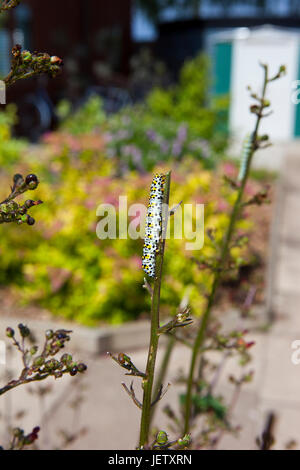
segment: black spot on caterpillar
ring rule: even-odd
[[[156,255],[158,251],[162,228],[162,205],[165,181],[165,175],[161,174],[155,174],[150,189],[150,195],[147,214],[145,236],[142,260],[142,266],[144,271],[149,277],[153,278],[155,277],[156,259]]]

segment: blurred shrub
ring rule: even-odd
[[[5,110],[0,111],[0,163],[1,167],[9,167],[14,164],[19,160],[23,150],[26,148],[26,142],[22,140],[13,138],[12,135],[12,127],[17,123],[16,109],[15,105],[11,104],[6,106]]]
[[[66,100],[61,101],[58,106],[57,111],[58,115],[62,121],[61,129],[69,132],[74,135],[85,134],[91,132],[104,124],[106,117],[103,109],[101,97],[93,96],[87,101],[81,107],[74,112],[70,103]]]
[[[116,157],[123,172],[129,169],[133,170],[136,169],[141,172],[148,171],[152,171],[155,166],[158,162],[181,161],[184,157],[189,156],[198,160],[202,160],[204,167],[214,167],[216,160],[210,142],[200,137],[194,132],[184,123],[180,124],[173,120],[165,117],[156,117],[145,110],[144,106],[136,106],[125,110],[110,118],[108,128],[106,135],[108,148],[108,154],[112,157]]]
[[[197,136],[209,141],[215,150],[222,151],[225,147],[227,142],[225,133],[218,130],[224,128],[223,121],[226,115],[224,112],[228,107],[229,102],[226,96],[213,99],[210,96],[210,87],[211,89],[209,59],[204,55],[200,53],[196,58],[186,61],[181,70],[178,83],[169,89],[155,88],[149,95],[147,101],[150,113],[156,117],[171,119],[178,123],[185,123]]]
[[[37,303],[49,309],[55,314],[87,324],[93,324],[102,321],[116,323],[137,318],[149,311],[149,297],[142,287],[143,275],[141,264],[142,240],[99,240],[95,234],[97,224],[96,209],[100,203],[110,203],[117,207],[119,194],[128,196],[128,205],[139,202],[146,203],[152,174],[145,176],[132,171],[120,177],[113,176],[116,171],[116,161],[107,159],[105,153],[105,142],[98,134],[76,137],[62,132],[47,135],[44,144],[25,154],[20,171],[26,173],[29,169],[39,175],[41,183],[36,196],[47,202],[39,208],[39,220],[34,231],[25,225],[21,232],[17,226],[7,226],[1,237],[0,253],[1,257],[0,282],[12,283],[24,301]],[[232,200],[232,191],[220,183],[224,169],[223,165],[217,173],[204,170],[202,163],[186,157],[183,161],[172,166],[171,206],[177,203],[205,203],[205,227],[223,230],[228,222],[228,213]],[[207,259],[216,257],[215,245],[207,238],[201,252],[185,251],[185,240],[167,240],[164,272],[165,276],[162,294],[162,311],[166,314],[171,314],[188,291],[194,315],[200,315],[204,300],[203,295],[211,282],[211,272],[200,268],[191,258],[202,255]],[[240,232],[250,231],[251,223],[242,219],[239,223]],[[239,263],[245,248],[234,248],[234,257]],[[243,254],[250,263],[252,254],[247,252]],[[2,184],[0,196],[5,196],[6,189]],[[4,182],[8,175],[2,175]]]
[[[113,115],[105,117],[100,97],[92,97],[77,111],[73,112],[67,102],[61,102],[57,113],[63,118],[61,129],[76,135],[85,134],[96,130],[101,133],[105,132],[109,156],[118,158],[121,172],[130,169],[135,169],[139,171],[151,171],[158,162],[179,161],[186,155],[202,161],[205,167],[212,168],[226,147],[227,141],[227,133],[219,131],[224,127],[224,112],[227,108],[228,102],[226,98],[211,99],[209,95],[210,91],[209,68],[208,60],[205,56],[201,55],[196,58],[186,62],[182,69],[178,84],[169,88],[154,88],[147,98],[146,103],[128,107]]]
[[[164,87],[170,84],[170,76],[166,64],[155,57],[151,48],[146,47],[142,47],[132,57],[130,61],[130,74],[129,83],[130,93],[134,101],[144,99],[147,94],[155,87]]]

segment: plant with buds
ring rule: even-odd
[[[79,373],[83,373],[87,370],[87,366],[83,362],[74,361],[73,356],[65,352],[58,360],[55,356],[65,347],[65,343],[70,341],[70,335],[71,331],[67,330],[61,329],[55,331],[51,330],[46,330],[44,344],[40,351],[36,345],[28,347],[26,343],[26,339],[30,339],[31,335],[30,329],[26,325],[20,324],[18,326],[20,339],[17,338],[14,330],[10,327],[7,328],[6,335],[21,354],[23,364],[23,368],[18,379],[12,380],[6,385],[0,389],[0,395],[1,395],[21,385],[33,382],[44,380],[51,376],[57,380],[67,374],[73,377]]]
[[[234,248],[247,244],[247,237],[235,233],[237,221],[243,217],[243,209],[251,205],[260,205],[268,201],[267,189],[258,193],[248,200],[244,200],[245,187],[248,180],[252,159],[256,150],[270,145],[268,136],[259,134],[261,120],[269,115],[270,102],[266,98],[266,90],[268,85],[282,76],[286,70],[282,66],[274,77],[269,77],[268,66],[263,64],[264,78],[261,96],[255,93],[249,88],[252,97],[256,103],[250,107],[250,112],[256,114],[256,123],[244,149],[241,170],[236,180],[229,178],[225,181],[235,193],[231,215],[223,237],[218,237],[212,230],[207,232],[208,240],[217,251],[217,256],[213,259],[193,259],[200,269],[209,269],[212,274],[211,291],[204,293],[207,297],[207,305],[198,325],[191,329],[179,328],[192,324],[188,308],[182,309],[171,321],[161,326],[159,321],[160,291],[165,243],[163,237],[153,254],[150,247],[146,247],[145,256],[151,266],[150,273],[154,280],[152,286],[146,279],[144,285],[152,298],[151,321],[151,332],[147,365],[145,372],[140,372],[134,365],[129,357],[123,354],[113,358],[120,366],[128,370],[127,374],[142,377],[143,399],[139,402],[131,382],[130,388],[122,384],[135,405],[142,410],[139,449],[161,449],[175,447],[183,440],[186,447],[191,445],[195,448],[215,448],[225,432],[236,434],[240,428],[231,424],[232,412],[238,399],[242,386],[252,380],[253,371],[244,371],[240,377],[229,376],[233,387],[232,400],[227,404],[223,397],[217,393],[216,388],[225,365],[230,357],[237,357],[241,366],[246,366],[251,359],[249,351],[255,342],[244,339],[248,331],[242,327],[228,333],[223,331],[221,322],[211,314],[217,299],[218,288],[227,275],[237,271],[243,263],[242,259],[234,259],[231,253]],[[168,404],[165,411],[171,422],[172,430],[184,437],[180,440],[171,441],[163,430],[157,434],[154,441],[150,445],[151,426],[155,405],[165,393],[162,388],[172,351],[177,342],[185,344],[192,352],[188,378],[184,374],[177,381],[186,385],[186,392],[180,396],[180,415],[176,414]],[[154,385],[154,375],[159,336],[166,333],[169,337],[161,368]],[[170,174],[167,174],[163,195],[164,203],[169,203]],[[221,353],[221,361],[216,365],[207,354],[211,351]],[[152,196],[155,201],[157,196],[155,184]],[[163,222],[162,233],[167,225],[166,216]],[[196,426],[199,422],[203,424],[197,434]],[[195,430],[195,434],[190,438],[191,429]],[[247,312],[251,303],[247,299]],[[243,311],[241,311],[241,323],[243,320]],[[151,223],[147,235],[151,232]],[[172,215],[172,209],[167,216]]]
[[[17,44],[12,48],[12,64],[10,73],[4,78],[5,85],[11,85],[21,79],[31,78],[36,75],[46,74],[53,78],[61,72],[61,67],[63,64],[63,60],[56,56],[51,56],[46,53],[32,53],[27,50],[22,51],[21,45]]]
[[[23,368],[18,378],[10,381],[0,389],[0,396],[21,385],[44,380],[50,377],[58,379],[66,375],[74,376],[85,372],[87,367],[84,363],[75,361],[70,354],[65,353],[59,358],[54,357],[65,347],[65,343],[69,341],[71,331],[62,329],[54,331],[46,330],[44,344],[40,352],[37,345],[26,345],[31,337],[31,330],[21,322],[18,326],[19,332],[19,337],[17,337],[14,330],[9,326],[6,331],[6,336],[11,340],[13,345],[21,353]],[[12,59],[11,70],[4,80],[6,86],[12,85],[18,80],[28,78],[45,73],[54,78],[61,71],[62,61],[58,56],[51,56],[46,53],[32,53],[26,50],[22,51],[21,45],[16,44],[12,50]],[[18,224],[26,223],[31,226],[35,223],[35,219],[28,214],[28,210],[43,203],[39,200],[28,199],[22,204],[16,203],[15,198],[28,191],[33,191],[38,187],[39,181],[35,174],[28,174],[25,178],[20,174],[14,174],[11,192],[7,198],[0,203],[0,224],[14,222]],[[25,434],[24,430],[17,428],[13,430],[13,436],[8,450],[21,450],[32,444],[38,439],[39,427],[35,427],[30,434]],[[21,0],[0,0],[0,13],[12,9],[19,4]]]
[[[172,448],[178,450],[183,450],[188,448],[191,442],[191,437],[190,435],[186,435],[181,438],[177,440],[170,441],[169,438],[168,434],[164,431],[159,431],[156,435],[154,440],[150,447],[151,450],[164,450]]]
[[[59,57],[50,55],[46,53],[32,53],[27,50],[22,51],[21,45],[17,44],[12,48],[12,60],[11,69],[8,75],[3,80],[6,86],[10,86],[20,79],[28,78],[45,73],[54,78],[61,70],[63,62]],[[28,209],[42,203],[42,201],[36,201],[28,200],[22,205],[17,204],[14,200],[17,196],[27,191],[36,189],[39,183],[38,178],[33,174],[28,175],[25,180],[21,174],[16,174],[13,179],[13,185],[11,189],[11,193],[0,205],[0,224],[10,222],[16,222],[19,224],[26,223],[31,226],[36,222],[32,217],[27,214]],[[17,6],[21,0],[0,0],[0,13],[11,9]]]
[[[18,204],[15,200],[18,196],[28,191],[32,191],[37,188],[39,183],[38,179],[36,175],[32,174],[27,175],[25,180],[21,174],[16,174],[13,178],[13,184],[11,188],[11,193],[5,200],[0,203],[0,224],[12,222],[15,222],[19,224],[26,223],[31,226],[35,224],[35,219],[27,213],[29,209],[35,206],[42,204],[42,201],[38,200],[36,201],[29,199],[25,201],[22,205]]]
[[[210,294],[208,296],[207,306],[200,323],[194,343],[193,342],[192,354],[186,392],[184,417],[185,423],[183,432],[188,433],[191,427],[193,419],[193,392],[195,380],[195,373],[200,353],[204,345],[211,319],[211,314],[216,298],[216,296],[224,271],[230,262],[230,254],[234,237],[235,229],[237,220],[242,216],[242,211],[244,206],[243,197],[251,166],[253,156],[256,150],[263,147],[269,136],[260,136],[259,132],[261,120],[270,115],[270,112],[265,113],[265,109],[270,107],[270,103],[266,98],[266,91],[269,84],[278,79],[285,74],[285,66],[280,67],[277,74],[272,77],[269,76],[268,66],[265,64],[261,64],[264,76],[261,96],[252,92],[251,87],[247,87],[250,92],[251,98],[255,100],[255,104],[250,106],[250,112],[256,114],[256,120],[254,130],[251,134],[251,141],[247,148],[247,152],[243,156],[243,171],[239,174],[240,180],[232,186],[236,192],[236,196],[229,223],[223,240],[221,244],[220,255],[214,273],[214,278]],[[252,201],[248,201],[248,205],[253,203],[260,204],[266,199],[266,195],[257,196]]]
[[[6,11],[8,11],[17,6],[18,6],[21,0],[1,0],[0,7],[0,13]]]
[[[139,371],[133,363],[130,357],[123,353],[115,357],[109,353],[113,360],[121,366],[129,371],[126,375],[133,375],[142,379],[143,398],[141,402],[137,397],[132,382],[129,389],[124,382],[122,386],[131,398],[134,403],[141,411],[141,417],[139,449],[156,449],[181,448],[187,447],[190,441],[189,437],[185,435],[181,438],[170,442],[167,435],[164,431],[159,432],[152,444],[149,443],[150,435],[150,426],[153,413],[155,406],[163,397],[166,393],[170,385],[169,383],[164,391],[162,381],[155,386],[155,391],[153,392],[155,365],[159,339],[162,334],[170,334],[175,330],[191,324],[192,320],[190,317],[188,308],[181,311],[173,319],[163,326],[160,325],[159,313],[160,303],[160,293],[162,278],[162,272],[165,244],[165,235],[169,218],[175,213],[179,203],[176,207],[168,211],[162,211],[161,216],[161,228],[159,238],[155,252],[153,256],[154,275],[148,276],[153,278],[153,288],[149,283],[147,279],[144,280],[144,287],[149,292],[152,301],[151,314],[151,331],[148,358],[145,372]],[[151,188],[149,207],[154,204],[154,200],[156,196],[156,189],[161,184],[159,191],[159,195],[162,203],[168,206],[170,189],[171,173],[165,175],[155,175]],[[144,252],[145,254],[144,259],[147,260],[148,247]],[[158,211],[161,204],[158,204]]]
[[[40,427],[35,427],[30,433],[26,435],[23,429],[19,428],[14,428],[12,431],[12,439],[10,444],[8,450],[23,450],[26,446],[30,446],[34,444],[34,443],[38,438],[38,434],[40,430]],[[4,448],[0,446],[0,450],[4,450]]]
[[[21,323],[18,326],[19,334],[19,338],[11,327],[6,328],[6,335],[11,341],[13,346],[18,350],[21,355],[23,368],[18,378],[10,381],[4,386],[0,388],[0,396],[21,385],[43,381],[52,376],[55,380],[61,378],[65,375],[73,376],[84,373],[87,369],[87,365],[79,361],[75,361],[71,355],[67,353],[62,354],[60,358],[55,358],[70,339],[71,330],[60,329],[55,331],[51,330],[46,330],[44,343],[40,350],[37,345],[29,344],[32,337],[30,329],[25,325]],[[39,427],[35,427],[31,433],[26,436],[23,430],[16,428],[13,432],[13,437],[8,450],[21,450],[26,446],[33,444],[38,438]]]

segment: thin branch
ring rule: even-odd
[[[125,383],[122,383],[123,388],[124,388],[127,393],[132,399],[135,405],[140,409],[142,409],[142,405],[138,399],[136,397],[133,387],[133,382],[131,382],[130,388],[129,390]]]
[[[148,279],[144,278],[144,283],[142,287],[146,289],[149,293],[152,299],[153,294],[153,290],[151,286],[147,280]]]
[[[163,390],[163,386],[162,383],[159,389],[156,397],[152,403],[151,402],[151,407],[153,407],[164,397],[168,390],[171,385],[169,382],[165,390]]]

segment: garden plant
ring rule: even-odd
[[[157,87],[149,93],[145,101],[107,117],[99,97],[94,97],[75,113],[69,103],[61,102],[58,111],[62,119],[59,129],[46,135],[36,149],[28,148],[25,142],[12,138],[11,130],[15,121],[15,109],[10,105],[0,116],[0,143],[1,181],[7,185],[7,177],[15,165],[20,165],[20,173],[14,174],[10,192],[0,204],[0,223],[5,234],[2,240],[0,282],[14,289],[25,303],[35,302],[61,317],[91,326],[135,320],[150,311],[150,334],[146,367],[142,372],[127,353],[109,354],[131,377],[141,382],[141,390],[137,393],[133,382],[122,386],[141,413],[138,449],[216,449],[225,433],[238,434],[239,427],[233,423],[232,414],[243,385],[252,380],[253,371],[248,369],[253,345],[243,321],[249,320],[254,296],[251,289],[242,305],[239,320],[234,329],[226,330],[225,320],[217,307],[227,284],[237,283],[243,267],[254,267],[258,260],[251,240],[256,237],[255,226],[248,215],[251,210],[269,201],[268,190],[251,177],[251,163],[256,151],[269,145],[269,137],[260,133],[261,120],[269,115],[268,86],[286,72],[282,65],[277,74],[270,77],[267,64],[260,65],[264,74],[262,91],[258,94],[248,88],[253,101],[249,111],[255,116],[255,127],[245,140],[239,173],[235,164],[221,159],[228,141],[224,128],[224,116],[228,103],[226,97],[207,103],[209,88],[207,59],[202,55],[184,64],[177,84],[165,89]],[[21,385],[85,372],[87,366],[61,350],[70,339],[70,329],[47,330],[42,346],[36,345],[27,326],[20,322],[17,333],[9,326],[5,334],[21,355],[22,369],[18,377],[0,387],[0,396]],[[127,194],[128,203],[146,202],[146,188],[154,171],[155,175],[151,188],[151,196],[161,182],[160,193],[154,201],[169,209],[159,211],[160,230],[157,245],[147,241],[142,262],[140,240],[97,238],[97,203],[101,201],[117,208],[122,195]],[[183,239],[166,240],[164,235],[186,203],[205,203],[205,243],[201,250],[185,252]],[[17,45],[13,48],[11,72],[2,80],[7,86],[42,73],[54,78],[62,66],[61,58],[43,53],[31,53]],[[190,361],[176,380],[186,390],[178,396],[177,410],[168,403],[168,386],[165,381],[173,351],[177,344],[184,345],[191,353]],[[243,368],[240,375],[228,377],[233,389],[230,401],[220,394],[217,387],[224,365],[234,356]],[[18,428],[12,430],[9,449],[22,449],[36,442],[40,429],[36,426],[29,434]],[[165,402],[164,411],[170,423],[170,433],[153,426],[160,417],[155,412],[158,405]],[[272,418],[258,445],[263,449],[271,447]],[[158,367],[157,359],[160,336],[167,336],[163,359]],[[0,2],[1,12],[18,6],[18,0]],[[35,190],[36,198],[19,202],[21,195]],[[37,228],[31,214],[34,210],[40,215]],[[152,222],[151,201],[146,224]],[[142,265],[148,267],[150,276],[142,272]],[[217,363],[211,359],[212,352],[218,355]]]
[[[158,246],[153,255],[146,249],[146,259],[151,259],[151,269],[145,272],[154,278],[152,286],[145,278],[145,285],[151,297],[151,328],[148,358],[145,373],[136,368],[132,359],[123,353],[113,359],[122,367],[128,370],[127,374],[140,377],[142,383],[143,399],[139,402],[132,383],[129,390],[125,383],[123,386],[134,402],[141,410],[141,417],[139,449],[159,449],[187,447],[192,445],[196,448],[215,448],[225,432],[237,432],[230,421],[230,415],[239,395],[242,384],[250,382],[254,371],[247,371],[239,377],[230,376],[230,380],[234,387],[233,399],[229,406],[223,403],[222,398],[214,395],[214,389],[226,359],[235,353],[243,364],[247,364],[250,358],[248,350],[253,346],[253,342],[245,340],[246,331],[238,328],[225,334],[222,330],[222,318],[213,318],[213,310],[217,293],[223,276],[235,271],[241,262],[234,259],[231,254],[235,247],[245,243],[243,237],[237,235],[236,227],[238,220],[243,219],[245,208],[251,205],[259,206],[266,202],[268,197],[266,191],[261,191],[249,198],[245,199],[245,190],[254,153],[259,149],[269,146],[269,136],[259,134],[261,120],[269,115],[270,102],[266,97],[267,88],[270,83],[280,78],[285,72],[285,67],[281,66],[277,74],[270,78],[267,64],[261,64],[264,73],[262,91],[258,94],[249,89],[250,94],[255,103],[250,108],[250,112],[256,116],[254,129],[245,142],[241,162],[240,171],[236,179],[226,178],[225,183],[231,186],[234,196],[229,222],[221,235],[208,230],[208,237],[217,247],[217,255],[212,259],[194,260],[200,269],[212,271],[211,282],[206,297],[206,306],[195,330],[187,339],[178,336],[177,327],[186,327],[192,323],[191,312],[188,306],[183,309],[166,325],[160,324],[160,294],[163,277],[163,264],[165,249],[165,233],[169,218],[175,210],[161,214],[162,221]],[[151,421],[153,409],[166,393],[163,388],[163,382],[170,358],[176,341],[184,342],[191,350],[191,358],[188,375],[181,379],[186,385],[186,392],[180,396],[180,416],[167,405],[165,410],[180,436],[171,442],[166,431],[159,431],[155,436],[151,436]],[[163,363],[163,369],[159,374],[159,381],[154,389],[155,369],[159,338],[163,334],[171,335]],[[213,381],[208,381],[210,361],[205,357],[208,351],[219,351],[223,357],[214,374]],[[171,171],[163,176],[162,202],[168,205],[171,185]],[[151,192],[146,228],[154,226],[149,213],[154,210],[151,203],[153,197]],[[157,175],[152,184],[151,189],[157,187]],[[203,421],[199,424],[199,417]]]
[[[19,351],[22,361],[22,369],[18,378],[11,380],[5,385],[0,388],[0,396],[4,395],[18,386],[44,380],[50,377],[58,379],[67,374],[74,376],[85,371],[88,367],[82,363],[75,362],[70,354],[64,352],[58,360],[58,355],[70,339],[71,331],[63,329],[46,331],[44,344],[40,347],[34,343],[30,329],[21,322],[18,326],[19,335],[9,326],[6,330],[6,336],[11,340],[14,347]],[[0,224],[15,223],[19,225],[25,223],[30,226],[34,225],[35,220],[27,211],[33,207],[40,205],[43,201],[28,199],[21,204],[15,200],[27,191],[34,191],[38,187],[39,181],[35,174],[31,173],[24,178],[20,173],[14,175],[10,193],[0,204]],[[45,53],[32,53],[26,50],[22,52],[21,45],[15,45],[12,51],[12,63],[10,73],[2,80],[6,86],[13,85],[17,80],[29,78],[38,74],[46,73],[53,77],[59,72],[62,61],[58,57],[49,55]],[[23,429],[15,428],[11,430],[12,434],[8,450],[21,450],[35,443],[38,438],[40,429],[37,425],[30,433],[26,434]],[[3,0],[0,5],[0,12],[9,10],[20,4],[19,0]]]

